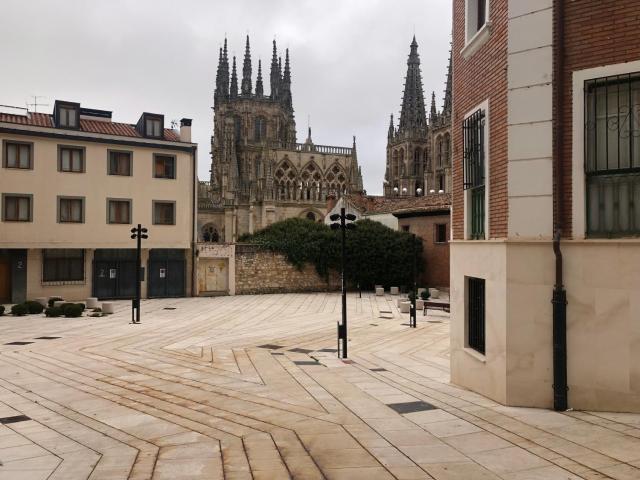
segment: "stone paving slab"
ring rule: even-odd
[[[449,383],[449,316],[441,311],[418,319],[418,329],[407,328],[407,315],[399,313],[393,296],[349,295],[349,362],[336,358],[335,324],[340,318],[340,295],[320,293],[155,300],[142,301],[142,325],[130,325],[130,302],[115,302],[116,314],[100,318],[50,319],[40,316],[0,317],[0,420],[0,456],[0,479],[218,479],[360,479],[515,480],[640,479],[640,414],[577,412],[560,413],[538,409],[506,407]]]

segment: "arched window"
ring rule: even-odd
[[[393,152],[392,157],[392,177],[394,178],[398,176],[399,174],[399,165],[398,152],[397,150]]]
[[[450,141],[450,137],[449,133],[446,133],[444,137],[443,158],[444,165],[449,165],[451,164],[450,159],[451,151],[450,146],[451,142]]]
[[[440,167],[443,165],[443,144],[442,137],[438,136],[436,140],[436,148],[437,166]]]
[[[254,141],[263,141],[266,139],[267,125],[266,118],[262,116],[255,117],[254,126],[255,126],[254,133]]]
[[[242,131],[242,120],[240,116],[235,116],[234,119],[234,129],[236,141],[238,141],[241,139]]]
[[[417,147],[414,152],[413,167],[413,175],[416,176],[421,176],[422,174],[422,150],[418,147]]]

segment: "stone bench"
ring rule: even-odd
[[[411,302],[407,301],[405,301],[400,304],[400,313],[410,313]]]
[[[103,302],[102,305],[102,312],[108,314],[112,314],[116,311],[115,310],[113,302]]]
[[[425,301],[424,303],[423,310],[423,316],[427,316],[427,311],[428,309],[437,310],[441,310],[446,312],[450,312],[450,303]]]
[[[57,300],[56,302],[55,300],[53,306],[56,307],[61,307],[63,304],[70,303],[64,300]]]
[[[384,288],[382,287],[376,287],[375,292],[376,296],[384,296]]]
[[[393,295],[399,295],[399,287],[392,287],[394,286],[390,287],[390,294]]]
[[[90,297],[86,299],[85,304],[85,305],[87,309],[91,309],[98,308],[99,304],[98,303],[98,299],[95,297]]]

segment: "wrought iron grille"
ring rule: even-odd
[[[485,279],[469,277],[467,286],[468,324],[468,346],[473,349],[485,355]]]
[[[484,229],[485,217],[485,147],[484,143],[485,113],[481,108],[465,119],[463,124],[464,146],[463,156],[464,160],[464,190],[470,190],[470,197],[471,201],[470,212],[471,239],[485,239]]]
[[[635,73],[606,77],[585,81],[585,154],[587,235],[591,237],[615,237],[640,235],[640,72]]]

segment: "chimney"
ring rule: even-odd
[[[337,203],[337,198],[335,194],[331,193],[330,192],[327,196],[327,214],[331,212],[333,210]]]
[[[191,130],[192,119],[182,118],[180,122],[180,131],[179,135],[182,142],[189,143],[192,141]]]

